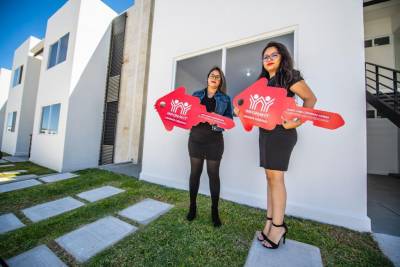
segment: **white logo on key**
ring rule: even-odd
[[[180,110],[180,114],[182,115],[186,115],[189,110],[191,109],[191,105],[190,105],[186,102],[181,102],[177,99],[171,101],[171,112],[178,113],[179,108]]]
[[[250,95],[250,109],[255,110],[256,110],[258,105],[261,104],[261,111],[264,112],[268,112],[269,109],[273,104],[275,100],[275,98],[271,98],[270,96],[263,97],[256,94],[254,95]]]

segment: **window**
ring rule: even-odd
[[[274,41],[282,43],[286,46],[293,58],[294,44],[294,33],[279,36],[269,39],[259,41],[227,49],[226,54],[226,67],[225,71],[227,83],[228,93],[232,98],[238,94],[257,80],[261,72],[262,60],[262,51],[269,42]]]
[[[262,51],[269,41],[276,41],[282,43],[287,47],[292,56],[294,55],[294,33],[287,34],[268,39],[256,41],[233,47],[225,47],[219,50],[177,61],[176,63],[175,84],[175,88],[183,86],[187,89],[187,93],[191,94],[195,91],[207,87],[207,75],[209,70],[214,66],[223,66],[226,79],[227,93],[232,98],[257,80],[261,70],[262,62],[261,55]]]
[[[193,92],[198,90],[203,89],[207,86],[207,75],[209,70],[214,66],[219,66],[221,69],[222,57],[222,50],[218,50],[213,52],[178,61],[176,65],[176,70],[175,89],[183,85],[186,89],[188,94],[192,94]]]
[[[60,104],[52,104],[54,105],[44,106],[42,109],[42,113],[41,124],[40,133],[55,134],[57,134],[58,130],[58,126],[60,111]]]
[[[365,48],[368,48],[373,46],[372,41],[373,40],[365,40],[364,43]]]
[[[20,84],[22,80],[23,67],[21,64],[21,66],[16,69],[15,69],[13,77],[12,87],[14,87]]]
[[[379,37],[371,39],[365,40],[364,43],[365,48],[375,47],[376,46],[389,45],[390,43],[390,36],[382,36],[384,37]]]
[[[7,131],[13,132],[15,131],[15,127],[16,121],[17,112],[15,111],[16,112],[12,112],[8,113],[7,124]]]
[[[385,45],[390,44],[390,40],[389,36],[384,36],[386,37],[375,38],[374,41],[374,45],[377,46]]]
[[[48,63],[48,69],[66,60],[67,53],[68,47],[69,33],[65,35],[56,42],[50,46],[49,56]]]

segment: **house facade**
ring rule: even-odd
[[[273,0],[231,1],[213,1],[155,0],[137,0],[134,5],[118,15],[99,0],[70,0],[49,19],[42,47],[42,62],[32,129],[31,161],[61,172],[70,171],[110,164],[131,163],[139,167],[139,179],[171,187],[188,190],[190,165],[187,147],[188,131],[176,128],[170,132],[166,131],[154,108],[156,100],[179,86],[185,86],[189,93],[205,87],[208,70],[213,66],[218,66],[225,72],[229,94],[232,98],[256,80],[261,70],[261,52],[269,41],[279,41],[286,45],[293,57],[295,65],[318,98],[316,108],[340,113],[346,122],[344,126],[334,131],[315,127],[309,122],[298,128],[298,138],[285,179],[288,193],[287,214],[362,231],[371,231],[371,223],[367,213],[367,134],[365,78],[365,60],[376,55],[364,47],[368,38],[376,37],[373,29],[384,23],[369,13],[367,21],[362,1],[332,0],[282,1],[278,4]],[[238,118],[234,118],[236,127],[224,132],[225,148],[220,170],[221,182],[221,195],[224,199],[265,209],[267,186],[264,170],[259,167],[258,130],[245,131]],[[200,193],[209,194],[207,176],[204,171],[200,188]],[[393,19],[390,25],[397,25],[398,19]]]
[[[37,100],[34,112],[35,116],[33,127],[32,146],[30,160],[33,162],[61,172],[97,166],[99,157],[103,107],[111,30],[110,23],[117,14],[101,1],[70,0],[48,20],[44,41],[43,60],[39,84]]]
[[[3,127],[2,147],[2,151],[15,156],[28,156],[31,142],[31,138],[34,118],[34,113],[40,73],[41,62],[41,58],[34,55],[30,50],[40,43],[40,39],[34,37],[30,37],[16,49],[14,56],[11,81],[8,93],[8,98]]]

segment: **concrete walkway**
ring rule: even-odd
[[[156,219],[162,215],[170,210],[173,206],[173,205],[155,200],[151,199],[145,199],[136,204],[133,205],[125,209],[118,213],[119,215],[142,224],[147,224]]]
[[[392,262],[396,267],[400,267],[400,237],[387,235],[385,234],[375,234],[377,233],[373,234],[374,239],[376,240],[379,246],[382,251]]]
[[[311,245],[292,240],[287,239],[285,244],[281,243],[278,249],[273,250],[264,248],[261,243],[257,238],[255,234],[248,256],[246,260],[245,267],[258,267],[262,266],[275,267],[323,267],[322,260],[319,248]]]
[[[375,233],[380,233],[397,236],[400,236],[400,178],[378,175],[368,175],[368,215],[371,219],[372,225],[372,231]]]
[[[67,267],[48,247],[44,245],[39,246],[34,248],[21,254],[10,259],[5,262],[11,267]]]
[[[102,186],[104,187],[97,188],[77,194],[78,197],[87,201],[91,202],[95,202],[115,195],[126,191],[112,186]]]
[[[79,176],[79,175],[72,173],[58,173],[56,174],[51,174],[38,177],[34,174],[30,174],[26,176],[17,176],[14,180],[10,181],[6,181],[2,183],[0,183],[0,193],[2,193],[9,192],[26,188],[34,186],[43,184],[42,182],[48,183],[52,183],[65,180],[68,179],[74,178]],[[38,180],[34,179],[33,178],[38,178],[36,179]]]
[[[60,173],[47,175],[39,178],[42,182],[48,183],[52,183],[69,179],[74,178],[80,176],[78,175],[73,173],[67,172],[65,173]]]
[[[4,193],[27,188],[34,186],[41,185],[42,183],[34,179],[29,179],[31,180],[17,181],[19,182],[8,183],[0,185],[0,193]]]
[[[136,231],[137,227],[131,225],[112,216],[103,218],[60,237],[55,240],[59,245],[76,259],[80,264],[88,260],[95,255],[116,243],[128,235]]]
[[[138,230],[136,226],[132,225],[113,216],[107,216],[63,235],[55,240],[57,244],[71,255],[79,263],[83,263],[99,253],[120,241],[124,238]],[[53,252],[44,245],[42,245],[7,260],[7,263],[11,266],[66,266]],[[134,207],[134,214],[153,220],[157,218],[169,210],[174,205],[150,199],[147,199],[131,206]],[[111,192],[111,191],[98,190],[94,189],[86,192],[91,196],[95,193],[103,196],[105,192]],[[102,187],[98,189],[103,189],[106,187]]]
[[[9,177],[0,177],[0,185],[3,184],[11,183],[19,181],[34,179],[38,177],[37,175],[33,174],[28,174],[24,175]]]
[[[18,229],[25,226],[13,213],[8,213],[6,214],[0,215],[0,234],[1,234]]]
[[[44,220],[64,213],[78,208],[85,205],[85,204],[71,197],[67,197],[60,199],[33,206],[34,207],[27,208],[22,210],[25,216],[29,218],[32,222],[36,222]]]
[[[25,156],[7,156],[2,158],[4,159],[4,160],[15,163],[16,162],[24,162],[29,161],[29,157]]]
[[[141,169],[139,165],[129,162],[127,163],[111,164],[100,166],[99,165],[99,169],[110,171],[115,173],[122,174],[133,177],[138,178],[139,178],[140,170]]]

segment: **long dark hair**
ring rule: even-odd
[[[226,87],[226,81],[225,76],[223,72],[218,66],[215,66],[211,68],[212,69],[208,72],[207,79],[207,87],[208,85],[208,78],[210,75],[212,71],[216,70],[220,73],[221,81],[220,79],[220,84],[217,89],[219,91],[223,92],[225,95],[227,90]]]
[[[288,85],[290,84],[294,77],[294,75],[300,75],[300,72],[296,71],[293,71],[293,61],[291,56],[286,46],[281,43],[272,41],[268,43],[266,47],[263,50],[261,56],[263,59],[264,54],[267,49],[271,47],[275,47],[278,51],[281,56],[281,61],[275,76],[276,81],[278,85],[288,89]],[[263,61],[261,67],[261,72],[259,78],[264,78],[270,79],[269,72],[264,68]]]

